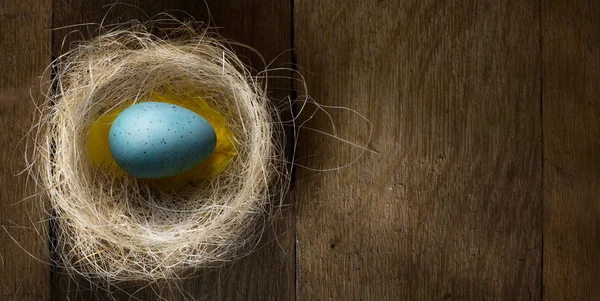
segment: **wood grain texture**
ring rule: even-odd
[[[600,80],[595,69],[600,67],[600,2],[579,0],[417,1],[250,0],[208,1],[213,20],[222,35],[256,48],[269,61],[282,53],[274,67],[291,61],[292,29],[292,3],[294,7],[296,54],[311,95],[322,104],[348,107],[364,114],[374,125],[370,148],[379,154],[367,153],[349,168],[319,173],[299,168],[294,190],[300,211],[288,210],[257,252],[221,271],[198,272],[198,276],[161,291],[133,285],[111,297],[122,300],[159,300],[158,295],[170,300],[600,300],[600,206],[597,199],[600,192]],[[13,176],[23,169],[20,140],[28,127],[32,110],[30,90],[35,97],[40,76],[50,60],[50,49],[57,56],[76,39],[94,37],[96,26],[46,30],[75,24],[101,22],[112,0],[0,0],[0,181],[0,296],[0,300],[107,300],[107,295],[79,279],[79,285],[23,252],[23,248],[39,258],[47,257],[48,237],[43,237],[44,223],[29,227],[40,213],[32,200],[18,202],[33,192],[22,177]],[[318,169],[334,168],[357,159],[361,150],[312,131],[301,132],[297,163]],[[181,0],[124,0],[107,14],[106,22],[125,21],[173,9],[185,11],[199,20],[209,20],[203,1]],[[340,137],[361,143],[368,139],[366,124],[356,115],[344,110],[329,109]],[[276,78],[269,87],[275,99],[289,95],[290,81]],[[328,116],[318,112],[306,126],[333,132]],[[257,71],[263,68],[260,58],[247,49],[235,48]]]
[[[296,193],[298,212],[297,278],[297,300],[541,300],[542,208],[542,152],[540,108],[539,9],[537,1],[358,1],[306,0],[294,2],[295,40],[298,64],[304,68],[309,94],[324,105],[345,106],[363,113],[373,124],[373,136],[369,146],[379,155],[368,153],[349,168],[318,174],[302,169],[298,170]],[[359,150],[324,136],[308,131],[298,140],[300,163],[319,169],[335,167],[355,159]],[[342,110],[329,110],[340,136],[353,141],[365,141],[366,131],[356,116]],[[319,113],[308,123],[308,127],[331,130],[328,116]]]
[[[49,264],[42,263],[49,261],[48,254],[47,223],[40,221],[43,213],[41,203],[45,201],[38,198],[29,198],[35,193],[35,189],[25,176],[14,176],[25,169],[24,151],[25,145],[22,140],[31,125],[34,107],[32,97],[38,97],[40,82],[40,76],[51,59],[48,49],[50,45],[51,2],[44,0],[25,0],[23,1],[0,1],[0,163],[0,182],[2,186],[0,193],[0,300],[48,300],[50,271]]]
[[[542,5],[542,27],[544,31],[542,49],[544,164],[544,300],[600,300],[600,197],[600,76],[598,72],[600,65],[600,1],[585,1],[543,0]]]
[[[295,236],[293,210],[287,210],[274,228],[266,233],[258,250],[233,265],[218,271],[200,271],[196,277],[181,282],[169,288],[150,287],[140,290],[139,286],[133,284],[123,292],[111,295],[119,300],[128,300],[129,295],[141,300],[158,300],[159,296],[168,300],[292,300],[294,296],[294,242]],[[151,16],[164,11],[171,11],[176,17],[185,18],[184,11],[199,21],[209,21],[208,6],[214,25],[224,37],[253,47],[261,53],[267,63],[277,58],[273,63],[274,67],[291,62],[291,52],[286,52],[291,46],[291,3],[287,1],[268,0],[241,1],[243,0],[229,1],[209,0],[206,4],[201,1],[170,0],[164,1],[133,1],[120,1],[125,4],[114,6],[108,14],[105,23],[126,21],[133,18],[144,19],[145,15]],[[115,1],[103,0],[85,1],[63,0],[54,0],[54,27],[93,22],[100,22],[106,13],[106,6]],[[106,300],[106,294],[92,288],[83,281],[79,280],[79,286],[65,277],[57,277],[54,282],[53,291],[53,300],[64,300],[68,297],[72,300]],[[269,92],[274,99],[282,99],[289,95],[291,87],[290,72],[280,72],[273,75],[285,78],[269,80]],[[266,67],[258,55],[247,49],[234,46],[235,51],[250,65],[256,70],[262,70]],[[66,34],[73,28],[56,31],[54,42],[54,49],[58,54]],[[89,26],[89,31],[84,27],[83,36],[87,38],[95,35],[95,26]],[[67,38],[66,44],[80,36],[76,34],[74,38]]]

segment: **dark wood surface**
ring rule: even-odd
[[[37,198],[30,198],[34,193],[34,186],[23,176],[16,176],[26,168],[24,157],[25,145],[22,140],[31,126],[32,115],[34,108],[32,99],[38,96],[41,76],[51,59],[50,48],[51,0],[25,0],[23,1],[0,1],[0,184],[0,290],[0,300],[48,300],[50,272],[48,253],[47,223],[40,221],[45,200]]]
[[[371,121],[373,130],[367,151],[311,130],[334,131],[328,115],[315,113],[300,134],[296,156],[299,166],[289,200],[291,205],[255,253],[220,271],[204,271],[170,289],[131,287],[112,295],[119,300],[255,300],[600,300],[600,203],[600,97],[600,3],[582,0],[498,1],[344,1],[210,0],[208,4],[214,24],[223,36],[257,48],[267,62],[277,58],[273,66],[290,67],[295,58],[306,81],[309,95],[323,105],[351,108]],[[79,279],[71,280],[58,270],[52,272],[47,264],[49,237],[43,236],[44,222],[32,229],[30,219],[38,220],[37,200],[19,201],[32,193],[24,177],[13,176],[24,168],[21,139],[25,134],[33,108],[29,92],[36,96],[40,76],[54,54],[61,54],[73,40],[97,35],[97,25],[49,30],[84,23],[113,22],[142,19],[167,10],[181,10],[205,22],[209,17],[204,1],[123,1],[106,12],[111,1],[40,0],[0,0],[0,159],[0,178],[4,188],[0,190],[0,300],[106,300],[107,295]],[[339,138],[363,145],[368,141],[369,126],[360,116],[348,110],[328,108]],[[294,94],[291,79],[274,78],[268,84],[274,99]],[[250,50],[236,49],[257,71],[265,68],[261,59]],[[292,72],[279,72],[274,77],[290,77]],[[349,168],[337,168],[353,161]],[[181,11],[172,14],[185,17]]]
[[[600,228],[600,77],[598,71],[600,67],[600,1],[543,1],[542,24],[545,31],[542,39],[543,101],[544,172],[544,300],[600,300]]]
[[[538,300],[541,294],[542,202],[542,150],[540,109],[539,6],[533,1],[403,1],[399,5],[388,1],[363,1],[355,5],[341,5],[336,1],[296,1],[295,7],[297,63],[311,72],[306,74],[309,93],[324,104],[353,108],[373,122],[373,138],[368,146],[379,154],[368,154],[348,168],[311,177],[312,173],[299,169],[297,188],[298,223],[297,278],[299,300],[506,300]],[[320,169],[353,161],[358,149],[336,142],[329,137],[308,132],[299,143],[301,156],[310,156],[304,164]],[[352,141],[364,141],[364,122],[342,110],[336,110],[332,115],[340,136]],[[319,115],[309,126],[322,129],[329,127],[329,116]]]

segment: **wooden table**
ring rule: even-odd
[[[228,268],[185,281],[180,287],[157,293],[170,300],[600,300],[600,72],[600,1],[568,0],[499,0],[495,1],[397,0],[251,0],[207,1],[220,34],[253,47],[276,66],[291,67],[294,61],[305,78],[309,94],[323,105],[348,107],[364,115],[374,125],[369,150],[360,157],[360,149],[311,131],[300,135],[297,153],[298,163],[317,169],[335,168],[356,160],[350,167],[322,173],[297,167],[289,201],[292,205],[255,253]],[[33,192],[25,177],[13,176],[25,168],[21,139],[30,125],[33,106],[29,96],[38,94],[39,77],[55,55],[77,38],[93,36],[97,25],[62,29],[67,25],[101,22],[112,0],[0,0],[0,182],[0,300],[105,300],[104,294],[75,284],[45,263],[51,239],[43,234],[49,223],[39,221],[38,199],[22,200]],[[183,10],[199,20],[209,20],[203,1],[131,1],[113,7],[104,22],[124,21],[173,9]],[[340,138],[364,143],[368,132],[361,119],[345,110],[330,110]],[[285,97],[301,87],[289,79],[274,80],[272,97]],[[114,296],[127,301],[129,293],[142,300],[157,300],[156,291],[132,288]],[[331,131],[330,120],[323,114],[317,114],[308,126]],[[241,52],[257,70],[264,67],[250,51]]]

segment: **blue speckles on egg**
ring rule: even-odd
[[[161,178],[177,175],[193,168],[206,159],[214,151],[216,144],[216,135],[214,129],[207,120],[192,111],[177,105],[159,102],[143,102],[131,106],[120,113],[111,126],[109,134],[109,146],[115,162],[124,170],[135,177],[144,179]]]

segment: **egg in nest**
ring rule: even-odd
[[[117,173],[126,173],[141,179],[157,179],[170,186],[178,186],[186,182],[213,177],[225,169],[236,154],[233,136],[227,124],[227,120],[224,114],[201,97],[187,94],[161,94],[153,91],[147,101],[135,103],[129,102],[122,106],[108,111],[92,123],[88,132],[87,149],[92,163],[104,170]]]

